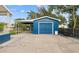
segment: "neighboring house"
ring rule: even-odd
[[[7,24],[6,27],[7,25],[7,29],[5,26],[4,31],[5,32],[6,32],[10,30],[10,28],[8,27],[10,24],[11,17],[10,19],[11,15],[12,17],[12,12],[5,6],[4,5],[0,5],[0,16],[6,16],[5,21],[7,17],[8,20],[10,20],[6,22]],[[7,22],[8,22],[9,23],[7,23]]]
[[[45,16],[31,20],[21,20],[20,22],[28,24],[29,22],[29,24],[33,24],[33,33],[36,34],[56,34],[57,36],[58,32],[59,22],[61,20],[47,16]]]
[[[9,40],[10,40],[10,34],[6,32],[9,32],[8,29],[9,31],[9,28],[5,28],[4,31],[5,32],[0,33],[0,44]],[[0,5],[0,16],[5,16],[10,17],[12,15],[8,8],[6,6]],[[10,20],[11,20],[11,19],[10,18]]]
[[[9,16],[13,15],[12,14],[10,10],[5,6],[4,5],[0,5],[0,15]]]

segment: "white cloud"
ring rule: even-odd
[[[17,9],[12,9],[14,8],[10,9],[13,11],[17,11]]]
[[[43,5],[37,5],[38,8],[43,7]]]
[[[20,13],[25,13],[27,11],[23,10],[20,10]]]

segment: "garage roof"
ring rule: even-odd
[[[60,19],[54,18],[48,16],[44,16],[42,17],[29,20],[19,20],[19,22],[28,24],[29,23],[33,23],[34,20],[38,20],[43,18],[47,18],[45,17],[52,19],[56,19],[54,20],[62,21]]]
[[[47,16],[42,16],[44,17],[36,18],[38,20],[44,18],[48,18],[60,21],[62,20],[55,18]]]

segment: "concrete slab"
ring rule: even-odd
[[[51,35],[44,34],[40,35],[37,35],[29,33],[23,33],[16,35],[12,36],[12,39],[8,42],[10,43],[5,44],[5,43],[1,45],[0,46],[4,47],[2,48],[0,48],[0,52],[3,53],[76,53],[77,52],[78,54],[79,50],[79,40],[76,40],[74,37],[74,39],[70,37],[66,37],[58,35],[55,36]]]

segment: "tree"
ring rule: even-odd
[[[69,21],[69,28],[73,28],[74,22],[72,19]],[[76,27],[77,28],[79,28],[79,16],[77,14],[76,18],[77,16],[76,20],[77,18]]]
[[[75,5],[70,5],[72,6],[68,5],[70,6],[66,6],[67,8],[66,12],[69,12],[71,15],[72,22],[73,30],[73,36],[75,32],[74,32],[77,25],[77,16],[76,12],[79,6]]]
[[[71,23],[73,30],[73,34],[74,36],[74,31],[77,25],[77,16],[76,12],[79,6],[75,5],[59,5],[61,6],[56,6],[55,9],[57,9],[59,12],[64,13],[66,12],[67,13],[71,14],[71,18],[73,20],[69,22]]]
[[[38,7],[38,11],[41,16],[49,16],[55,18],[57,18],[57,16],[51,12],[54,10],[50,8],[49,7],[48,5],[47,9],[43,6],[39,8]]]
[[[27,21],[29,19],[34,19],[36,15],[36,13],[35,12],[31,10],[31,11],[26,12],[28,13]]]
[[[77,14],[77,19],[76,28],[79,28],[79,16]]]
[[[33,19],[38,18],[44,16],[49,16],[55,18],[62,19],[60,20],[65,19],[63,16],[59,15],[57,17],[57,14],[53,14],[52,12],[54,8],[55,10],[55,6],[50,6],[52,5],[48,6],[46,9],[44,6],[38,8],[38,12],[31,11],[27,12],[28,14],[27,20],[28,19]]]

